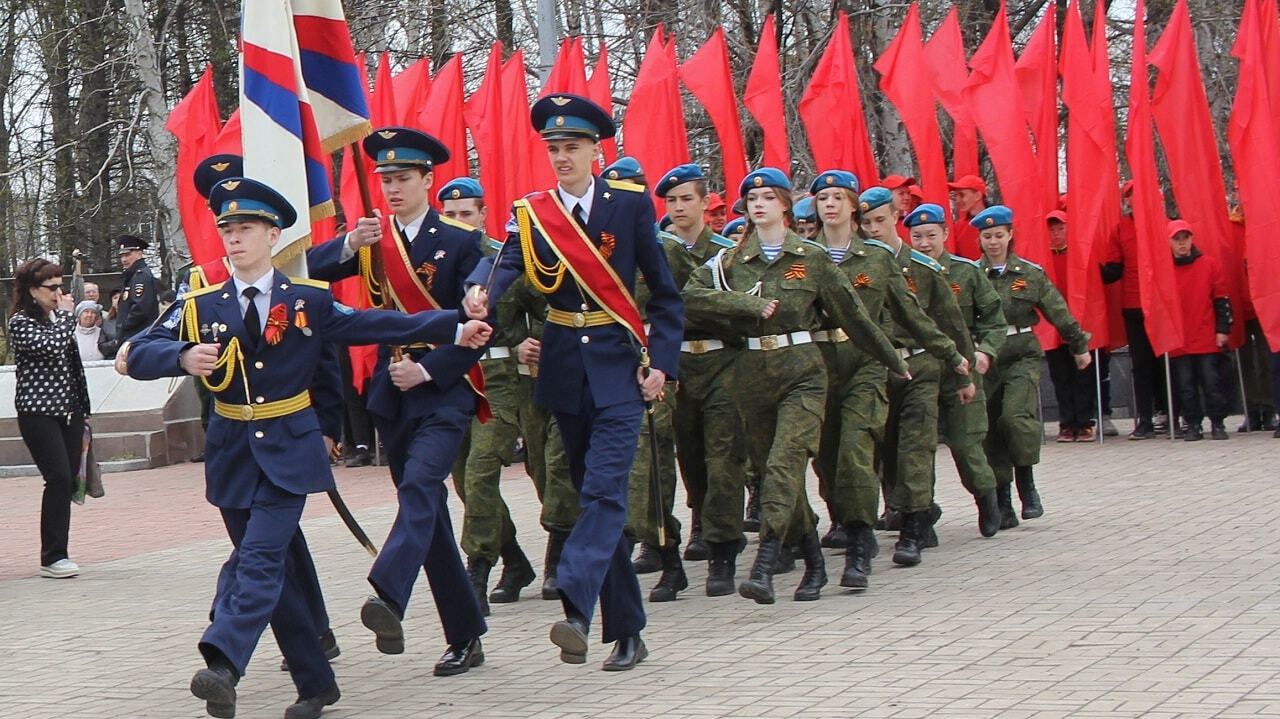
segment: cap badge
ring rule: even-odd
[[[608,174],[608,179],[618,179],[618,172],[615,170],[611,170]]]
[[[565,119],[564,116],[556,116],[554,123],[556,127],[563,127],[565,123]]]
[[[461,196],[461,191],[456,188],[451,191],[451,199],[459,199]]]
[[[397,132],[389,130],[378,131],[378,135],[384,139],[390,139],[396,136]]]
[[[931,221],[931,214],[927,213],[921,213],[920,217],[921,221],[926,223]]]
[[[834,184],[835,180],[834,176],[827,175],[825,182],[828,186]]]
[[[389,149],[391,150],[387,150],[385,157],[386,160],[392,160],[396,159],[396,153],[394,149]]]
[[[242,183],[238,180],[229,180],[221,184],[224,189],[229,191],[233,191]]]
[[[223,172],[227,170],[230,166],[230,162],[219,162],[211,165],[210,168],[218,172]]]
[[[558,106],[563,106],[568,104],[571,100],[570,98],[559,96],[551,97],[551,101]]]
[[[760,176],[756,176],[753,180],[753,186],[758,187],[763,186],[764,182],[763,178]]]
[[[860,205],[862,211],[868,211],[872,208],[870,208],[870,204],[867,202],[861,202]]]
[[[994,218],[990,218],[990,217],[985,220],[985,224],[989,227],[994,225],[996,223],[995,222]]]
[[[239,206],[237,201],[233,200],[228,203],[227,207],[228,211],[232,211],[233,212],[238,210]]]

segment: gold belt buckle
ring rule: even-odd
[[[254,415],[254,410],[253,406],[245,404],[240,407],[240,416],[243,421],[249,421],[253,419]]]
[[[840,328],[837,328],[830,331],[829,336],[832,342],[844,342],[850,340],[844,329]]]
[[[777,335],[762,336],[760,340],[762,350],[775,350],[779,348],[778,339]]]
[[[573,316],[573,326],[577,328],[581,328],[585,327],[586,323],[586,315],[582,312],[576,312]]]
[[[694,340],[690,342],[690,353],[695,354],[707,353],[707,344],[706,340]]]
[[[529,367],[529,376],[534,378],[538,377],[539,371],[539,365],[535,364],[531,365],[525,365]]]

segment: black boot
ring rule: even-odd
[[[1044,513],[1040,498],[1034,484],[1032,466],[1015,467],[1015,475],[1018,492],[1022,504],[1021,519],[1029,519],[1041,517]]]
[[[868,586],[868,577],[872,570],[871,560],[878,554],[878,544],[873,530],[864,523],[855,521],[849,525],[846,531],[850,541],[846,551],[845,567],[840,582],[840,586],[852,589],[856,592],[864,591]]]
[[[921,549],[935,548],[939,546],[938,538],[934,526],[941,517],[943,512],[940,506],[932,502],[930,509],[925,513],[926,519],[921,537]]]
[[[793,547],[785,544],[781,544],[773,569],[774,575],[788,573],[795,570],[796,566],[796,555]]]
[[[996,489],[985,494],[974,498],[978,511],[978,526],[980,533],[983,537],[993,537],[1001,527],[1001,512]]]
[[[800,583],[794,594],[794,601],[815,601],[819,599],[821,588],[826,585],[828,580],[820,541],[816,531],[803,537],[800,546],[805,565],[805,570]]]
[[[483,616],[489,616],[490,610],[488,599],[488,581],[492,566],[487,560],[468,558],[467,569],[468,575]]]
[[[849,539],[843,527],[833,520],[830,528],[827,534],[822,537],[820,544],[822,548],[847,548]]]
[[[548,533],[548,537],[543,574],[544,579],[541,590],[542,600],[560,600],[557,578],[557,569],[560,558],[568,533],[553,530]]]
[[[772,604],[775,600],[772,584],[773,568],[777,561],[781,546],[778,539],[762,539],[748,579],[739,585],[738,591],[741,596],[751,599],[761,604]]]
[[[494,589],[489,596],[489,602],[494,603],[510,603],[517,602],[520,597],[520,591],[534,581],[536,575],[528,559],[519,546],[513,542],[510,547],[504,547],[502,551],[503,571]]]
[[[706,595],[710,597],[717,596],[726,596],[732,594],[735,588],[735,582],[737,542],[722,542],[720,543],[708,543],[711,555],[708,564],[708,574],[706,582]]]
[[[902,513],[902,527],[899,538],[895,546],[895,551],[892,559],[895,564],[906,566],[915,566],[921,562],[922,537],[928,522],[928,512]]]
[[[692,513],[692,528],[690,533],[690,537],[683,556],[684,560],[691,561],[701,561],[709,559],[709,549],[707,544],[702,538],[701,514],[699,510],[695,509]]]
[[[1012,505],[1012,489],[1011,484],[998,484],[996,494],[1001,517],[999,529],[1003,530],[1013,528],[1018,526],[1019,522],[1017,515],[1014,511]]]
[[[662,568],[662,573],[658,582],[649,595],[649,602],[668,602],[676,599],[678,592],[688,588],[688,580],[682,565],[679,551],[676,545],[659,549]]]
[[[638,574],[652,573],[663,569],[662,558],[657,547],[647,542],[642,542],[640,551],[633,563],[633,569]]]
[[[743,526],[744,531],[749,532],[758,532],[760,527],[760,495],[758,482],[747,482],[748,497],[747,506]]]
[[[876,529],[887,531],[897,531],[902,528],[903,514],[897,510],[892,508],[886,507],[883,513],[876,523]]]

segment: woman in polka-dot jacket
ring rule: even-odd
[[[67,557],[71,494],[79,467],[85,419],[90,410],[86,378],[74,338],[73,299],[62,291],[62,267],[37,257],[24,263],[16,272],[12,314],[8,322],[9,341],[17,362],[15,404],[20,432],[44,480],[41,522],[41,575],[49,578],[65,578],[77,575],[79,567]]]

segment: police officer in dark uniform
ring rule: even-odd
[[[141,238],[128,234],[118,237],[116,243],[123,270],[121,282],[121,298],[117,314],[117,324],[120,340],[126,340],[145,329],[158,317],[158,292],[155,279],[146,264],[142,253],[150,246]]]

